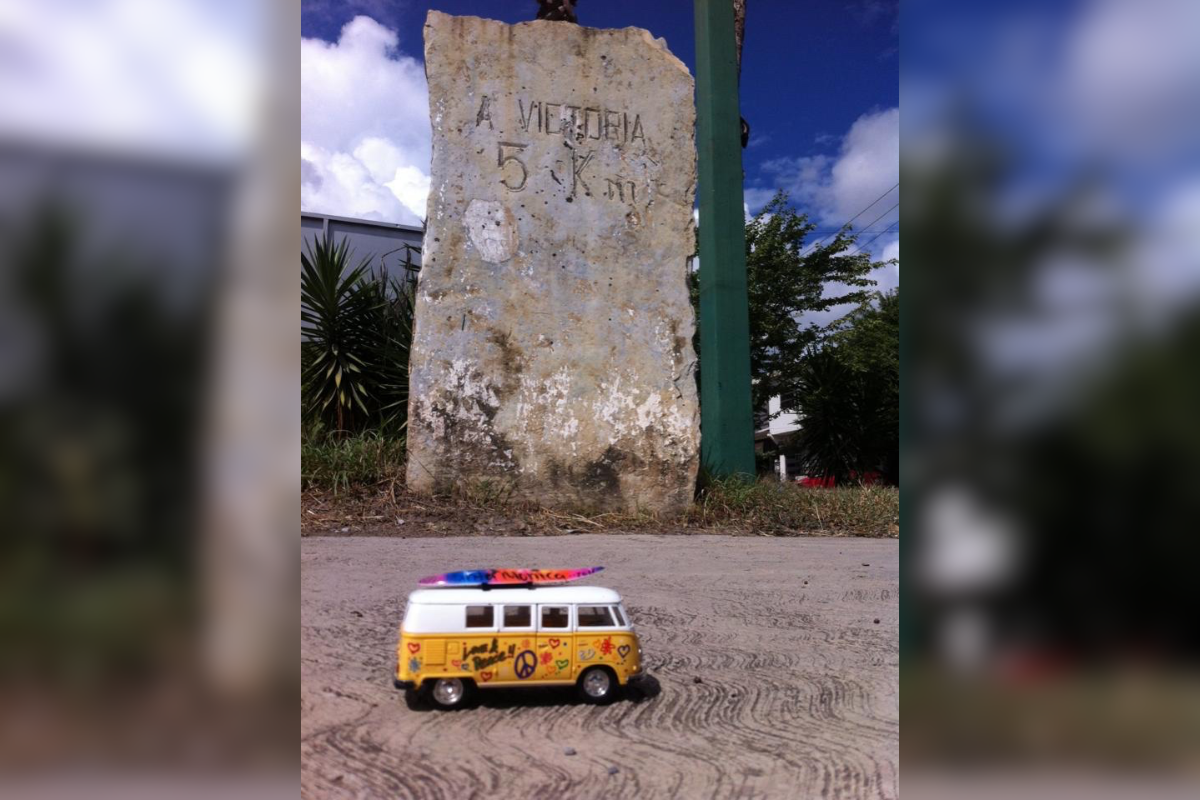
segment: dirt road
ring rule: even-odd
[[[873,539],[620,535],[595,535],[520,538],[304,538],[301,544],[302,796],[416,798],[868,798],[898,796],[898,541]],[[407,594],[419,576],[475,566],[606,566],[606,572],[586,582],[619,590],[640,634],[650,675],[648,691],[602,708],[580,704],[569,689],[483,691],[478,706],[450,713],[410,709],[391,684],[396,634]]]

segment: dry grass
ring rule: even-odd
[[[689,520],[700,527],[737,526],[774,534],[807,533],[879,537],[899,536],[899,490],[893,487],[875,486],[827,488],[808,488],[767,479],[754,482],[727,480],[713,482],[702,490],[689,515]]]
[[[571,512],[543,508],[517,497],[512,481],[501,478],[462,482],[450,496],[434,497],[412,495],[404,488],[405,444],[404,436],[393,437],[371,432],[336,437],[314,426],[302,438],[302,533],[346,533],[384,535],[470,535],[474,534],[549,535],[587,531],[624,531],[682,533],[713,529],[751,535],[813,535],[899,537],[899,489],[889,487],[806,488],[774,481],[708,480],[683,518],[664,518],[646,511],[613,513],[578,508]]]
[[[649,512],[573,512],[546,509],[514,497],[511,485],[500,481],[480,481],[462,484],[451,496],[430,497],[408,493],[394,472],[381,474],[373,483],[338,483],[338,491],[307,482],[302,503],[302,532],[308,534],[399,535],[410,536],[489,535],[556,535],[583,532],[685,533],[712,530],[749,535],[812,535],[898,537],[899,490],[887,487],[852,487],[833,489],[811,489],[769,481],[753,483],[721,481],[708,484],[683,518],[664,518]]]
[[[387,483],[393,484],[403,479],[405,460],[405,439],[385,436],[373,431],[338,437],[314,429],[302,438],[301,465],[303,490],[328,491],[335,496],[361,493],[365,489]]]

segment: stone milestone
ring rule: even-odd
[[[474,484],[548,506],[578,510],[644,510],[669,514],[683,511],[692,499],[698,463],[699,416],[692,337],[695,325],[685,280],[692,251],[695,168],[693,79],[664,43],[640,29],[601,30],[542,20],[516,25],[430,12],[424,30],[432,128],[432,174],[411,361],[407,480],[415,491],[436,492]]]

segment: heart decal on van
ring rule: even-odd
[[[420,649],[420,642],[411,642],[406,645],[410,653],[417,653]]]
[[[561,640],[557,638],[549,638],[549,643],[552,648],[557,648],[560,646]]]
[[[486,682],[490,681],[493,675],[492,671],[484,671],[479,673],[481,681]]]
[[[558,671],[564,670],[568,667],[570,663],[569,659],[562,660],[556,660],[555,665]]]
[[[631,649],[630,645],[626,644],[618,647],[617,650],[622,659],[623,659],[627,656]]]

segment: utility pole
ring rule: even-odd
[[[701,465],[716,477],[755,476],[754,435],[751,402],[748,307],[745,256],[741,130],[738,94],[738,65],[733,6],[730,0],[694,0],[696,41],[699,178],[701,385]]]

